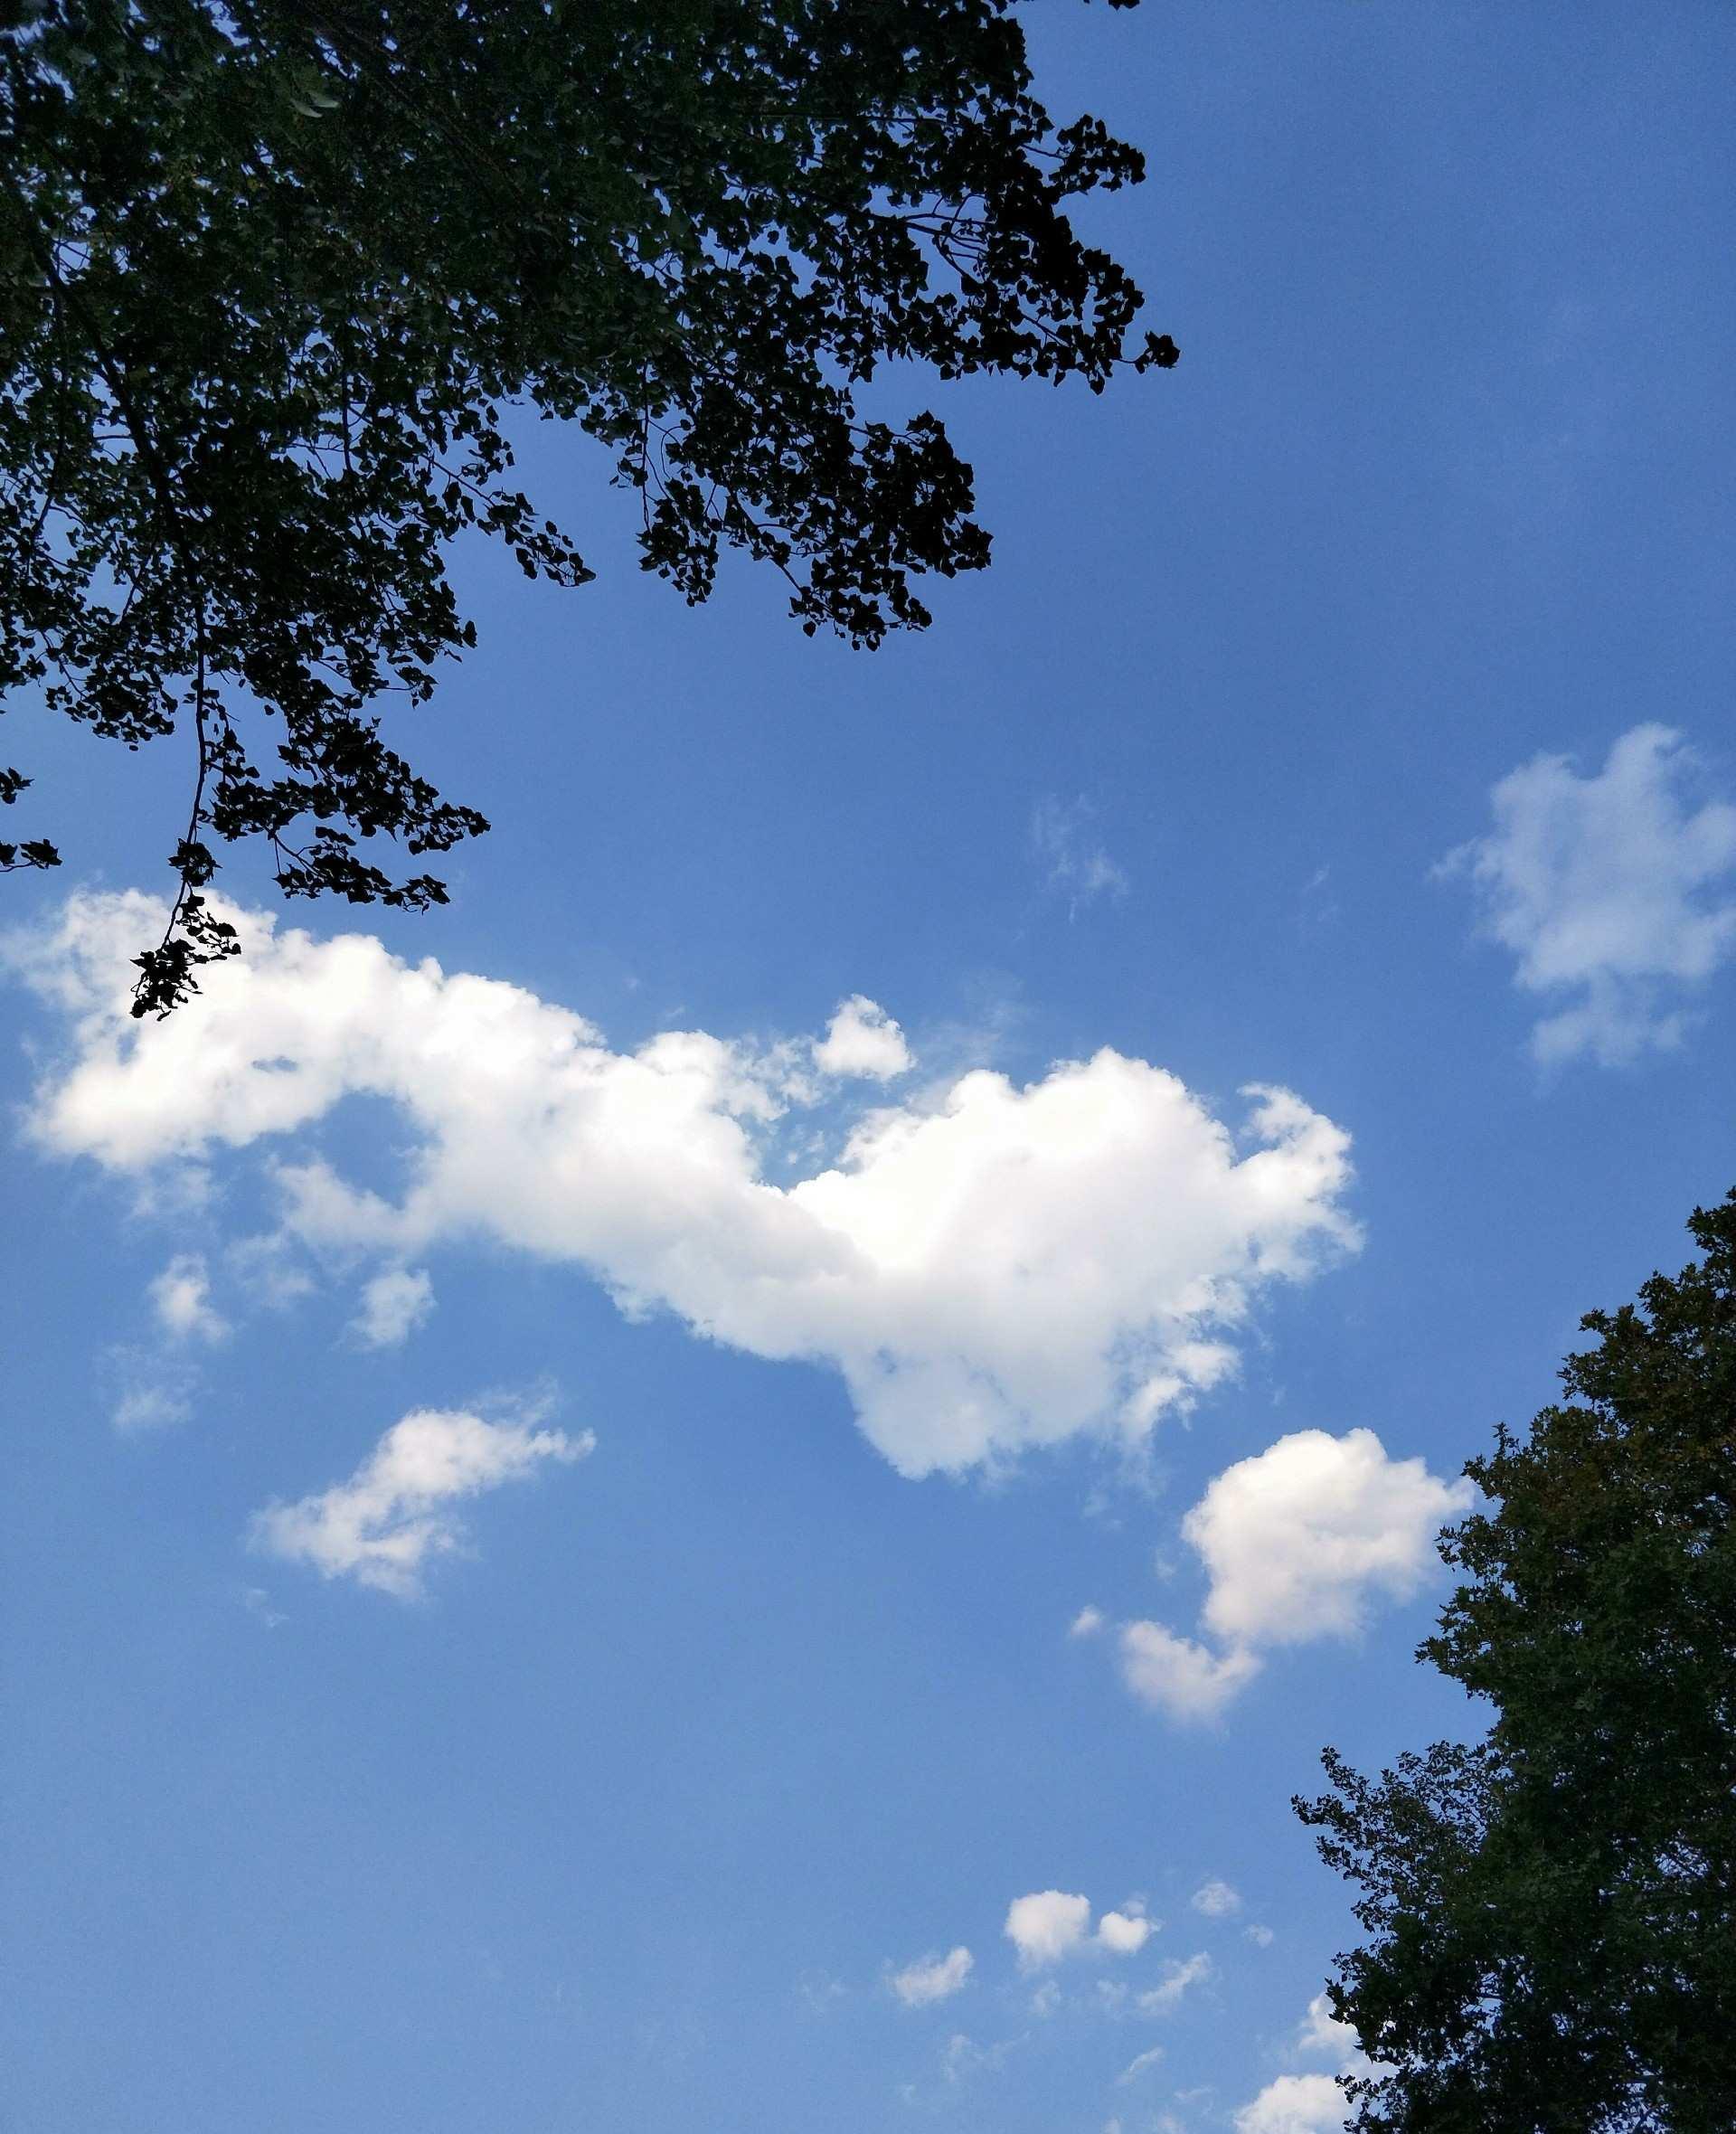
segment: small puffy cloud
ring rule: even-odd
[[[1348,2101],[1334,2077],[1322,2074],[1282,2075],[1261,2090],[1255,2099],[1238,2111],[1234,2120],[1236,2134],[1341,2134],[1347,2122]]]
[[[1355,1634],[1363,1627],[1373,1596],[1401,1600],[1415,1594],[1433,1561],[1432,1541],[1442,1523],[1471,1502],[1469,1485],[1435,1478],[1420,1459],[1392,1460],[1373,1431],[1357,1428],[1336,1439],[1317,1429],[1293,1433],[1219,1474],[1183,1523],[1183,1534],[1210,1574],[1202,1623],[1222,1649],[1179,1637],[1158,1623],[1131,1622],[1121,1630],[1123,1672],[1135,1695],[1180,1718],[1202,1721],[1217,1715],[1259,1668],[1260,1649]]]
[[[1209,1955],[1200,1952],[1187,1958],[1165,1962],[1159,1984],[1137,1995],[1135,2005],[1142,2014],[1163,2016],[1175,2012],[1189,1990],[1213,1978],[1216,1969]]]
[[[376,1349],[398,1346],[431,1314],[434,1305],[432,1282],[426,1271],[396,1267],[385,1269],[367,1282],[362,1293],[361,1308],[351,1328],[364,1346]]]
[[[1101,1610],[1095,1606],[1088,1604],[1080,1609],[1071,1623],[1069,1629],[1070,1637],[1077,1638],[1093,1635],[1104,1627],[1105,1618]]]
[[[880,1006],[863,995],[855,995],[842,1003],[831,1019],[825,1036],[813,1049],[813,1063],[823,1074],[840,1078],[893,1079],[906,1072],[913,1062],[901,1027]]]
[[[1093,809],[1082,797],[1067,806],[1051,796],[1040,801],[1033,815],[1031,833],[1032,848],[1045,872],[1048,886],[1068,896],[1071,916],[1099,896],[1122,897],[1129,888],[1128,877],[1089,829]]]
[[[1099,1948],[1111,1955],[1137,1954],[1156,1930],[1154,1922],[1145,1916],[1142,1909],[1130,1904],[1125,1910],[1113,1910],[1104,1912],[1099,1919],[1094,1939]]]
[[[1189,1902],[1193,1909],[1208,1918],[1218,1919],[1231,1917],[1241,1909],[1241,1899],[1234,1888],[1221,1879],[1212,1878],[1206,1881],[1194,1893]]]
[[[131,956],[162,912],[137,895],[71,899],[58,923],[12,943],[12,965],[68,1020],[71,1056],[40,1084],[32,1124],[41,1145],[129,1176],[297,1137],[297,1159],[274,1165],[285,1237],[315,1252],[365,1251],[406,1267],[448,1241],[481,1240],[584,1273],[634,1315],[665,1308],[699,1335],[766,1358],[826,1364],[843,1376],[865,1435],[901,1473],[963,1472],[1082,1436],[1136,1440],[1227,1375],[1265,1290],[1311,1278],[1361,1241],[1342,1204],[1352,1176],[1345,1132],[1288,1091],[1256,1085],[1235,1131],[1171,1073],[1109,1050],[1054,1066],[1027,1086],[980,1069],[909,1101],[861,1108],[831,1160],[783,1185],[789,1108],[806,1101],[787,1045],[769,1053],[696,1031],[664,1032],[631,1053],[614,1052],[582,1017],[514,986],[401,960],[364,934],[323,940],[226,903],[245,954],[203,975],[201,996],[166,1021],[140,1024],[127,1015]],[[319,1138],[331,1115],[359,1095],[393,1107],[406,1180],[396,1200],[344,1176]]]
[[[210,1303],[208,1268],[202,1254],[178,1254],[149,1285],[149,1295],[160,1327],[170,1339],[179,1342],[198,1341],[212,1344],[223,1340],[231,1329]]]
[[[348,1575],[363,1584],[405,1600],[420,1595],[427,1560],[460,1548],[464,1528],[453,1507],[466,1498],[532,1474],[545,1461],[574,1462],[594,1449],[591,1432],[574,1437],[532,1424],[494,1424],[468,1412],[420,1410],[410,1412],[387,1431],[371,1456],[348,1481],[291,1504],[275,1504],[255,1516],[251,1531],[253,1544],[267,1553],[310,1564],[327,1578]]]
[[[1434,1560],[1433,1537],[1446,1520],[1471,1502],[1470,1485],[1433,1477],[1421,1459],[1392,1459],[1373,1431],[1356,1428],[1335,1439],[1319,1429],[1296,1432],[1220,1474],[1184,1523],[1184,1535],[1206,1565],[1211,1583],[1203,1619],[1214,1635],[1232,1645],[1287,1645],[1354,1634],[1363,1627],[1372,1592],[1401,1601],[1416,1593]]]
[[[1004,1935],[1014,1944],[1022,1969],[1032,1970],[1048,1966],[1084,1948],[1089,1934],[1091,1907],[1087,1896],[1052,1890],[1020,1896],[1010,1903],[1004,1927]]]
[[[1092,1951],[1113,1956],[1137,1954],[1156,1930],[1156,1923],[1145,1916],[1142,1903],[1136,1900],[1101,1914],[1093,1931],[1090,1902],[1085,1895],[1050,1890],[1017,1897],[1009,1906],[1003,1931],[1017,1950],[1021,1969],[1028,1971],[1043,1969],[1067,1958]]]
[[[1697,760],[1678,732],[1659,723],[1643,723],[1617,740],[1600,773],[1581,778],[1566,756],[1540,755],[1498,781],[1491,795],[1495,828],[1448,855],[1436,874],[1469,876],[1481,906],[1481,930],[1514,953],[1520,988],[1564,1004],[1533,1025],[1533,1055],[1545,1066],[1587,1053],[1606,1066],[1628,1063],[1645,1051],[1675,1046],[1688,1025],[1681,1001],[1736,951],[1736,806],[1712,799],[1694,809],[1688,795]]]
[[[909,2007],[926,2006],[948,1998],[964,1988],[975,1965],[969,1949],[958,1945],[943,1956],[930,1954],[890,1975],[889,1985],[897,1997]]]
[[[1255,1946],[1263,1949],[1270,1947],[1275,1938],[1273,1930],[1262,1923],[1252,1923],[1243,1929],[1244,1937]]]
[[[1180,1637],[1155,1621],[1137,1620],[1123,1625],[1119,1636],[1122,1673],[1131,1692],[1143,1702],[1184,1720],[1205,1721],[1218,1717],[1244,1685],[1260,1671],[1262,1663],[1257,1655],[1241,1648],[1220,1654],[1194,1640]]]

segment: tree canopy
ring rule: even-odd
[[[141,957],[136,1013],[164,1012],[193,989],[195,967],[235,945],[203,898],[222,840],[264,839],[282,891],[420,909],[445,897],[438,877],[380,864],[376,837],[420,858],[487,827],[475,809],[441,797],[381,731],[383,699],[427,700],[439,663],[476,642],[444,568],[452,538],[471,528],[505,542],[527,574],[577,587],[592,575],[569,535],[515,482],[508,411],[518,403],[598,439],[637,506],[643,566],[702,601],[728,545],[783,572],[797,621],[865,646],[929,619],[912,581],[983,567],[990,539],[974,517],[972,472],[926,410],[896,423],[863,411],[861,390],[888,362],[1086,382],[1176,361],[1169,337],[1135,333],[1142,296],[1122,266],[1072,229],[1068,202],[1140,180],[1143,158],[1090,116],[1058,127],[1035,98],[1012,0],[0,0],[0,694],[39,685],[50,706],[132,749],[190,726],[197,751],[190,812],[171,859],[178,892],[165,938]],[[57,864],[58,847],[41,835],[0,845],[0,870]],[[4,770],[0,805],[14,805],[29,780]]]
[[[1493,1506],[1445,1533],[1442,1555],[1467,1574],[1420,1654],[1494,1708],[1488,1736],[1476,1744],[1438,1743],[1371,1781],[1326,1752],[1333,1792],[1297,1806],[1328,1863],[1361,1885],[1356,1915],[1370,1939],[1340,1960],[1329,1999],[1378,2066],[1351,2082],[1359,2129],[1439,2134],[1726,2134],[1736,2120],[1736,1192],[1689,1224],[1703,1257],[1675,1279],[1654,1276],[1635,1305],[1582,1320],[1599,1346],[1566,1360],[1566,1402],[1541,1412],[1524,1443],[1502,1429],[1495,1452],[1465,1470]]]

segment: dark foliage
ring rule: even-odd
[[[1599,1345],[1565,1364],[1566,1402],[1539,1413],[1524,1443],[1501,1431],[1494,1454],[1466,1468],[1492,1506],[1444,1534],[1442,1554],[1466,1576],[1420,1654],[1494,1707],[1488,1738],[1475,1746],[1439,1744],[1371,1782],[1326,1752],[1334,1792],[1298,1806],[1328,1863],[1360,1884],[1364,1946],[1341,1959],[1331,2003],[1387,2072],[1355,2083],[1358,2129],[1456,2134],[1724,2134],[1736,2125],[1736,1193],[1689,1225],[1703,1257],[1674,1279],[1654,1276],[1636,1306],[1583,1319]]]
[[[283,892],[421,908],[446,893],[433,874],[392,875],[362,849],[382,835],[420,858],[487,827],[474,809],[445,801],[380,732],[382,698],[427,699],[438,663],[476,642],[442,568],[448,543],[467,528],[504,540],[527,574],[577,587],[591,575],[569,537],[515,486],[502,410],[521,402],[600,439],[642,512],[643,565],[702,601],[728,543],[784,572],[795,618],[865,646],[929,619],[911,581],[983,567],[989,536],[974,520],[972,475],[929,412],[896,425],[860,415],[856,390],[890,359],[1104,385],[1116,369],[1173,364],[1168,337],[1131,338],[1141,296],[1120,267],[1069,226],[1069,199],[1139,180],[1143,159],[1090,117],[1057,128],[1033,96],[1012,0],[0,0],[0,693],[36,682],[52,706],[134,750],[190,723],[197,741],[196,792],[173,861],[179,893],[167,938],[142,958],[137,1010],[164,1012],[193,990],[194,966],[234,946],[203,900],[221,840],[267,839]],[[5,868],[58,864],[42,839],[0,848]]]

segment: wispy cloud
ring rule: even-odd
[[[261,1621],[268,1631],[281,1627],[289,1619],[287,1615],[275,1608],[267,1591],[259,1587],[249,1587],[243,1591],[242,1602],[247,1611]]]
[[[142,1435],[175,1427],[186,1421],[191,1414],[194,1383],[188,1375],[167,1378],[152,1374],[131,1377],[121,1387],[114,1402],[110,1418],[115,1431],[123,1435]]]
[[[420,1597],[429,1560],[461,1548],[465,1529],[454,1507],[463,1500],[532,1474],[544,1462],[571,1463],[594,1449],[591,1432],[574,1437],[527,1422],[494,1424],[469,1412],[420,1410],[408,1414],[386,1431],[371,1456],[348,1480],[294,1503],[272,1505],[256,1516],[250,1533],[255,1546],[267,1553],[309,1564],[327,1578],[344,1576],[403,1600]]]
[[[908,2007],[929,2006],[953,1997],[967,1985],[975,1964],[969,1949],[960,1944],[944,1955],[930,1954],[891,1973],[887,1983],[895,1996]]]
[[[1033,815],[1030,833],[1033,852],[1044,873],[1047,886],[1067,898],[1071,917],[1099,897],[1124,897],[1130,885],[1128,876],[1090,828],[1095,811],[1083,797],[1065,804],[1052,796],[1038,802]]]
[[[1135,2005],[1142,2014],[1164,2016],[1175,2012],[1190,1991],[1215,1978],[1215,1967],[1210,1956],[1201,1951],[1187,1958],[1166,1962],[1158,1985],[1137,1995]]]
[[[1117,2079],[1119,2085],[1130,2084],[1160,2063],[1165,2055],[1165,2047],[1157,2044],[1139,2054],[1122,2072]]]

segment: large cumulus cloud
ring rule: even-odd
[[[827,1043],[756,1047],[695,1031],[665,1032],[631,1052],[615,1051],[583,1016],[513,985],[401,959],[364,933],[319,940],[255,912],[231,911],[248,952],[207,975],[203,997],[163,1024],[137,1025],[124,1013],[131,953],[155,916],[148,899],[76,896],[51,932],[10,953],[14,968],[68,1018],[69,1051],[39,1088],[33,1129],[47,1148],[132,1174],[228,1149],[273,1150],[288,1235],[395,1268],[473,1238],[584,1268],[631,1311],[668,1310],[700,1333],[765,1357],[817,1360],[844,1375],[865,1434],[901,1472],[959,1471],[1085,1432],[1137,1435],[1234,1369],[1234,1339],[1265,1287],[1307,1278],[1358,1241],[1342,1204],[1350,1176],[1347,1134],[1287,1090],[1251,1087],[1239,1133],[1164,1069],[1106,1048],[1022,1086],[986,1069],[840,1119]],[[389,1199],[341,1175],[317,1148],[321,1123],[357,1094],[397,1106],[410,1150],[407,1184]],[[786,1185],[768,1159],[792,1110],[820,1104],[834,1158]],[[859,996],[840,1010],[890,1053],[897,1025]]]

